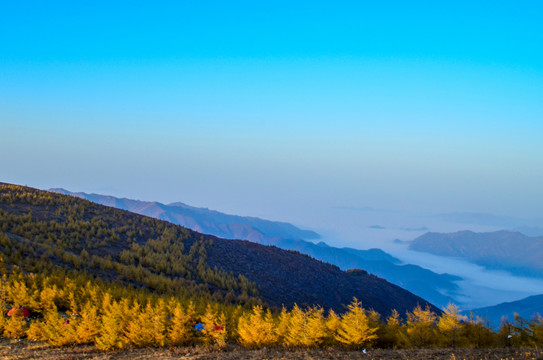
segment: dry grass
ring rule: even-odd
[[[93,346],[79,346],[60,348],[55,348],[46,344],[23,341],[11,341],[1,340],[0,345],[0,359],[26,360],[41,359],[69,360],[84,359],[108,360],[110,359],[129,360],[196,359],[223,359],[228,360],[271,359],[297,360],[344,359],[352,360],[356,359],[411,360],[427,359],[442,360],[543,360],[543,353],[539,354],[537,350],[530,349],[442,349],[383,350],[379,349],[370,350],[365,354],[359,351],[348,351],[336,349],[296,350],[289,351],[281,349],[246,350],[238,346],[229,346],[225,349],[199,347],[195,348],[127,349],[122,351],[100,352]]]

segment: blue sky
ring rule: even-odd
[[[424,212],[472,211],[543,218],[543,117],[543,6],[539,2],[503,1],[408,2],[400,1],[350,2],[234,1],[130,2],[98,1],[13,1],[0,4],[0,122],[1,180],[44,188],[57,187],[167,202],[180,201],[234,213],[289,220],[301,212],[336,206],[367,206]]]

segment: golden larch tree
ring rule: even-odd
[[[330,346],[335,345],[333,344],[337,342],[335,338],[340,327],[341,321],[340,317],[334,310],[330,310],[326,318],[325,322],[326,336],[325,341],[325,345]]]
[[[77,343],[82,344],[87,344],[94,343],[96,336],[99,334],[100,320],[97,307],[89,301],[87,301],[81,310],[80,314],[81,318],[77,324],[76,335],[77,333]]]
[[[47,339],[45,334],[43,330],[44,326],[44,322],[40,320],[35,320],[30,323],[28,330],[26,331],[27,339],[31,340],[32,341],[46,341]]]
[[[104,296],[104,301],[103,312],[101,316],[101,320],[99,336],[96,337],[95,342],[98,349],[103,350],[120,349],[124,347],[126,342],[124,335],[126,324],[129,319],[124,313],[131,308],[124,310],[122,304],[115,301],[109,302],[110,296]]]
[[[322,308],[317,307],[313,307],[306,310],[306,330],[305,335],[302,339],[302,345],[309,347],[321,346],[325,340],[327,335],[327,330],[325,322],[324,311]]]
[[[277,336],[278,337],[277,342],[283,346],[288,346],[286,342],[286,340],[288,333],[288,328],[290,321],[290,314],[285,307],[282,307],[282,309],[278,317],[275,332]]]
[[[451,346],[454,348],[458,345],[464,345],[460,338],[461,335],[462,323],[467,320],[466,316],[461,315],[460,310],[455,304],[449,303],[447,307],[443,309],[443,313],[439,319],[438,324],[438,328],[441,334],[441,339],[442,345],[447,346]]]
[[[391,313],[387,319],[386,318],[386,323],[383,328],[381,337],[379,341],[380,346],[387,348],[392,348],[405,347],[408,343],[405,325],[403,325],[399,312],[394,308]]]
[[[14,311],[9,318],[4,320],[4,328],[3,335],[8,338],[20,338],[24,337],[26,330],[26,322],[23,315],[22,311]]]
[[[42,327],[42,330],[47,342],[54,346],[61,346],[75,344],[76,342],[76,326],[73,319],[62,317],[54,305],[45,310]]]
[[[437,343],[436,326],[437,316],[428,306],[423,310],[419,304],[413,310],[413,312],[407,312],[407,332],[409,341],[412,346],[419,347],[426,347],[431,346]]]
[[[293,347],[303,345],[302,339],[305,337],[306,326],[305,311],[299,307],[296,303],[293,308],[289,313],[286,331],[284,335],[283,340],[284,345],[289,347]],[[286,318],[282,320],[286,320]]]
[[[269,308],[265,314],[262,305],[255,305],[253,308],[251,313],[246,313],[239,318],[238,325],[239,342],[245,347],[250,348],[260,348],[274,345],[278,341],[278,336],[275,332],[275,322]]]
[[[361,302],[354,298],[352,303],[348,307],[348,311],[341,318],[340,326],[335,339],[350,348],[357,349],[370,346],[372,341],[377,338],[376,332],[377,328],[371,326],[371,320],[366,311],[362,306]]]
[[[185,310],[179,302],[175,302],[172,306],[172,319],[168,331],[170,343],[175,346],[188,345],[194,341],[192,333],[192,328],[194,321],[195,312],[194,310],[194,306],[191,301]]]
[[[137,347],[159,347],[164,345],[165,341],[166,319],[162,306],[159,305],[153,306],[149,301],[143,309],[141,307],[136,301],[130,311],[132,315],[127,324],[125,335],[129,342]]]
[[[208,343],[217,344],[220,348],[226,346],[227,334],[226,327],[225,329],[226,318],[224,314],[218,314],[218,311],[214,309],[210,304],[208,304],[204,315],[202,318],[202,323],[204,324],[204,328],[203,332],[205,341]]]
[[[490,329],[485,321],[480,317],[470,312],[469,316],[466,321],[463,325],[462,330],[462,335],[465,340],[466,338],[466,346],[478,348],[489,347],[494,343],[496,333]]]

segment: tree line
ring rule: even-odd
[[[394,309],[386,319],[372,309],[365,309],[357,299],[353,299],[342,314],[316,307],[303,308],[295,305],[290,309],[278,309],[266,308],[261,305],[236,305],[210,301],[195,301],[101,281],[85,275],[75,275],[60,269],[52,274],[25,274],[16,269],[9,274],[1,264],[0,303],[4,316],[0,316],[0,335],[6,338],[27,338],[31,340],[44,341],[56,346],[80,344],[93,344],[101,350],[121,349],[127,347],[149,347],[206,345],[225,346],[230,343],[236,343],[248,348],[278,347],[301,348],[340,347],[351,349],[372,348],[471,347],[478,348],[516,346],[537,346],[543,343],[543,320],[539,315],[526,321],[517,316],[513,322],[504,321],[499,331],[495,332],[479,317],[462,315],[457,307],[451,304],[439,315],[426,308],[416,307],[402,316]],[[32,318],[25,318],[21,308],[29,309]],[[10,308],[14,308],[9,317],[5,315]]]

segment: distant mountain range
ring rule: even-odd
[[[64,189],[51,189],[51,191],[86,199],[100,204],[118,208],[178,224],[196,231],[225,238],[246,240],[265,245],[273,245],[283,249],[296,251],[310,256],[316,259],[336,265],[343,270],[354,269],[363,269],[406,289],[440,307],[447,305],[452,299],[448,294],[454,295],[457,288],[456,281],[461,278],[447,274],[439,274],[415,265],[402,265],[400,260],[379,249],[361,250],[349,248],[338,248],[329,246],[322,241],[317,244],[303,239],[316,239],[320,236],[312,231],[302,230],[291,224],[264,220],[259,218],[230,215],[207,209],[193,207],[179,202],[167,205],[156,202],[149,202],[119,198],[99,194],[73,193]]]
[[[4,266],[13,267],[32,272],[39,264],[41,271],[59,269],[88,274],[105,280],[143,288],[167,294],[174,290],[190,296],[197,293],[202,297],[215,298],[219,301],[249,301],[248,295],[257,298],[270,306],[320,306],[340,312],[356,297],[369,309],[373,309],[385,316],[395,308],[402,314],[418,305],[429,306],[439,314],[438,309],[408,291],[363,271],[344,272],[336,266],[316,260],[300,253],[240,240],[228,240],[196,232],[174,224],[70,196],[19,186],[0,183],[0,252],[6,255]]]
[[[180,202],[165,204],[157,202],[149,202],[96,194],[89,194],[81,192],[74,193],[61,188],[50,190],[61,194],[75,196],[104,205],[126,210],[183,226],[202,233],[210,234],[227,239],[241,239],[263,244],[268,244],[279,238],[293,238],[316,239],[321,238],[315,231],[302,230],[289,223],[264,220],[259,218],[230,215],[204,208],[193,207]]]
[[[497,329],[501,324],[501,319],[505,316],[509,321],[513,322],[515,313],[519,314],[524,319],[529,319],[535,315],[538,314],[543,316],[543,295],[535,295],[516,301],[503,303],[493,306],[476,309],[472,311],[475,314],[490,322],[491,327]]]
[[[492,214],[463,212],[438,214],[434,217],[450,222],[467,225],[479,225],[512,231],[515,232],[520,232],[528,236],[543,236],[543,219],[528,219],[506,216],[501,216]]]
[[[516,275],[542,277],[543,273],[543,237],[529,237],[518,232],[502,231],[483,233],[478,233],[470,231],[462,231],[448,234],[438,233],[426,233],[409,243],[409,249],[442,256],[457,257],[463,258],[484,266],[490,269],[497,269],[506,270]]]

